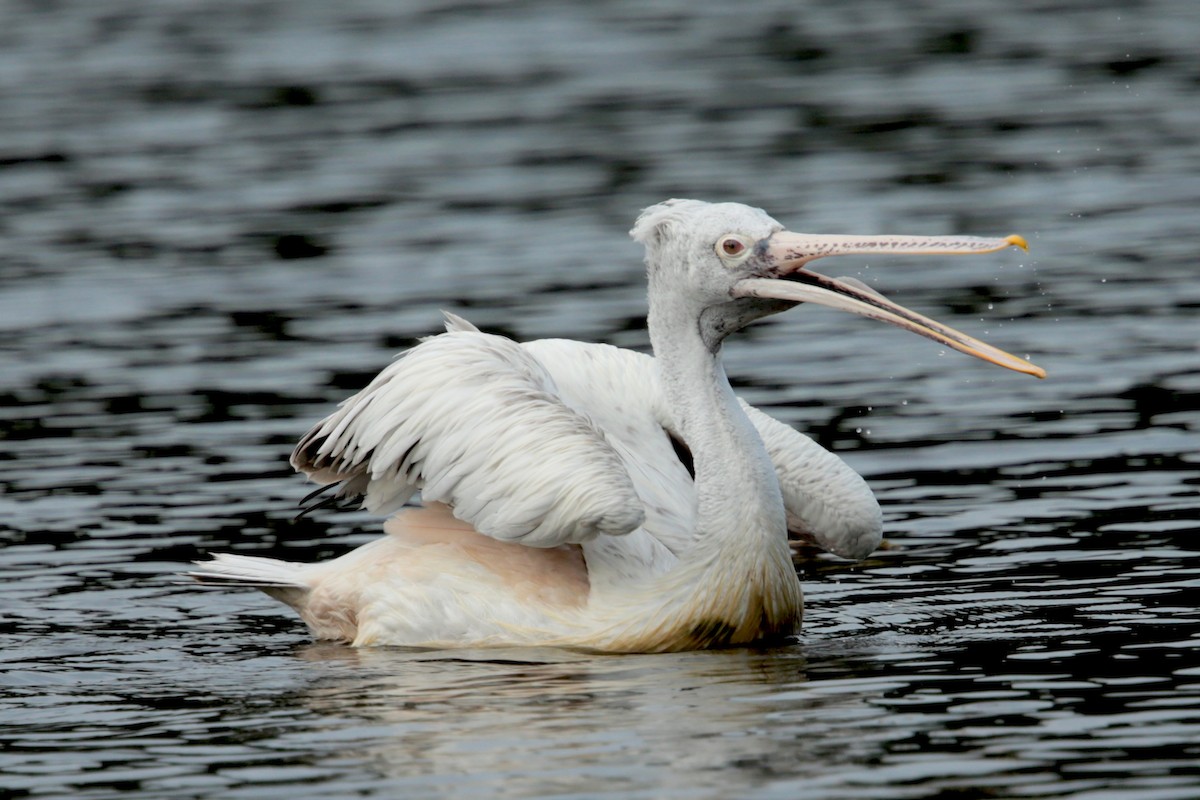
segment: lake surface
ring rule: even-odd
[[[0,5],[0,487],[0,794],[6,797],[382,797],[1189,798],[1200,797],[1200,339],[1197,239],[1200,199],[1200,12],[1193,2],[850,2],[805,8],[789,2],[395,2],[28,1]],[[374,537],[379,523],[360,513],[291,520],[307,488],[285,463],[297,437],[418,337],[436,331],[443,307],[522,340],[557,335],[645,348],[642,255],[626,234],[638,209],[673,195],[759,204],[793,229],[819,232],[1025,234],[1033,249],[972,258],[830,261],[906,305],[1030,358],[1050,372],[1045,382],[997,369],[896,330],[821,308],[801,309],[760,324],[727,343],[726,367],[744,396],[839,452],[870,480],[885,510],[888,547],[858,565],[820,556],[799,561],[808,607],[801,640],[782,649],[600,657],[553,651],[421,652],[314,645],[289,611],[255,592],[206,592],[178,577],[190,560],[218,550],[305,560],[328,558]]]

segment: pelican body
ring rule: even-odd
[[[802,622],[802,591],[790,557],[789,532],[847,559],[864,558],[880,544],[881,511],[865,482],[838,457],[734,396],[720,359],[723,338],[757,319],[810,301],[885,321],[1004,367],[1043,377],[1034,365],[894,304],[855,280],[827,278],[805,267],[816,258],[851,253],[968,254],[1025,245],[1019,237],[835,236],[791,233],[761,210],[737,204],[671,200],[644,210],[630,234],[646,248],[649,300],[648,324],[653,357],[605,345],[554,339],[517,343],[447,314],[446,330],[406,352],[305,436],[292,453],[292,464],[309,478],[387,518],[384,536],[326,563],[302,564],[238,555],[217,555],[191,575],[206,584],[255,586],[296,609],[315,637],[354,644],[431,647],[557,646],[609,652],[654,652],[778,642],[796,635]],[[419,492],[422,506],[407,506]]]

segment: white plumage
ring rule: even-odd
[[[880,510],[864,481],[839,459],[807,438],[734,398],[719,362],[720,340],[754,319],[808,300],[888,321],[1004,366],[1036,374],[1038,368],[897,306],[848,280],[834,281],[803,269],[814,257],[854,252],[988,252],[1021,240],[809,236],[789,233],[763,212],[732,204],[669,201],[644,212],[633,235],[646,245],[651,291],[650,327],[656,358],[605,345],[556,340],[517,343],[447,314],[447,331],[413,347],[303,438],[292,455],[293,466],[382,516],[398,512],[385,526],[386,536],[325,564],[306,565],[220,554],[193,575],[204,582],[257,586],[296,608],[316,636],[355,643],[439,647],[538,644],[622,651],[683,649],[778,639],[798,630],[802,602],[787,543],[788,530],[846,558],[864,558],[880,543]],[[426,508],[400,510],[418,493]]]

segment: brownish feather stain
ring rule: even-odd
[[[479,533],[469,524],[452,516],[448,507],[438,503],[430,503],[427,507],[406,509],[386,523],[385,530],[390,536],[414,547],[435,547],[455,554],[488,570],[518,599],[555,607],[579,608],[586,604],[590,591],[590,582],[581,547],[573,544],[547,548],[534,548],[516,543],[497,540]]]

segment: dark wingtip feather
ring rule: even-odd
[[[290,462],[295,469],[307,472],[315,471],[321,468],[319,461],[323,458],[318,454],[327,437],[315,435],[317,429],[314,428],[299,441],[291,455]],[[328,460],[327,455],[323,460]]]
[[[291,521],[296,522],[312,513],[324,508],[333,508],[339,510],[346,510],[354,508],[361,495],[349,495],[343,494],[344,489],[343,482],[337,482],[320,487],[303,498],[298,505],[303,509]],[[331,490],[336,490],[334,494],[324,498],[318,502],[311,502],[322,494]]]

